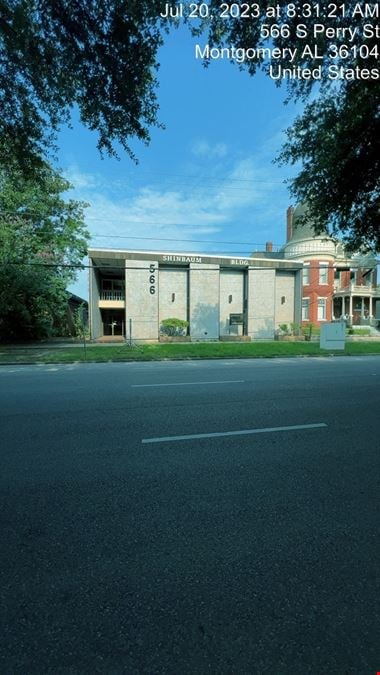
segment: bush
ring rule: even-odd
[[[187,321],[176,318],[169,318],[161,321],[160,330],[161,335],[174,336],[185,336],[187,333],[187,329],[189,324]]]
[[[301,325],[298,323],[291,323],[290,326],[292,335],[297,336],[301,335]]]
[[[301,334],[301,328],[300,324],[291,322],[290,325],[283,323],[285,324],[279,324],[279,330],[280,334],[298,336]]]
[[[302,333],[307,336],[309,337],[314,336],[319,336],[320,334],[320,327],[311,323],[307,324],[302,325]]]

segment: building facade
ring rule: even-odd
[[[347,255],[341,243],[337,242],[327,235],[316,236],[311,221],[305,220],[305,207],[299,206],[295,208],[289,207],[287,214],[287,236],[283,251],[284,259],[303,262],[302,283],[302,308],[301,315],[303,325],[319,325],[323,322],[344,318],[350,325],[376,325],[376,303],[380,302],[380,290],[377,284],[377,260],[372,254],[361,254]]]
[[[246,339],[272,339],[279,324],[284,323],[299,323],[301,319],[302,270],[304,265],[297,260],[253,257],[241,258],[184,253],[170,253],[154,251],[145,253],[127,250],[113,250],[91,249],[89,253],[90,263],[90,327],[92,339],[131,339],[135,341],[156,340],[160,337],[160,326],[164,319],[175,318],[187,321],[190,340],[215,340],[246,336]]]

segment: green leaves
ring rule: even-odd
[[[348,249],[380,250],[379,204],[380,188],[379,177],[380,145],[380,80],[371,79],[369,74],[378,72],[378,46],[375,33],[367,30],[363,38],[364,24],[370,25],[376,22],[364,19],[355,0],[348,0],[343,5],[329,6],[279,2],[273,19],[265,15],[270,2],[259,3],[258,16],[236,21],[233,17],[204,22],[200,29],[207,33],[210,46],[231,46],[245,48],[269,47],[278,49],[279,58],[267,56],[246,62],[239,67],[253,75],[259,68],[268,74],[271,67],[320,69],[320,79],[296,77],[276,81],[277,86],[284,82],[288,97],[306,102],[312,90],[315,98],[287,131],[287,139],[279,158],[280,162],[301,165],[301,170],[291,184],[291,193],[298,202],[307,203],[310,217],[316,225],[316,232],[328,231],[343,238]],[[210,0],[210,5],[220,17],[218,0]],[[294,60],[289,64],[289,49],[295,50]],[[334,76],[336,70],[344,74],[338,78]],[[262,39],[269,32],[273,39]]]
[[[38,182],[26,180],[18,170],[0,170],[0,340],[41,338],[52,334],[54,328],[61,320],[67,305],[66,285],[74,279],[86,253],[88,235],[84,222],[84,203],[63,199],[62,193],[70,188],[69,183],[45,163]]]
[[[0,39],[0,103],[2,110],[0,121],[0,164],[6,165],[11,161],[22,167],[23,175],[32,175],[54,149],[54,137],[61,123],[69,120],[72,106],[78,106],[82,123],[99,134],[98,146],[100,150],[115,155],[118,144],[134,158],[129,142],[130,137],[136,137],[144,142],[149,142],[149,127],[157,124],[156,76],[156,53],[163,41],[159,13],[162,3],[157,0],[117,0],[113,2],[74,2],[67,0],[28,2],[5,0],[1,4]]]
[[[136,160],[130,144],[133,138],[148,144],[151,126],[158,126],[157,77],[157,52],[171,23],[159,17],[164,3],[160,0],[106,0],[102,1],[42,0],[2,0],[0,4],[0,165],[26,179],[44,180],[46,158],[54,153],[56,134],[61,124],[68,121],[73,107],[78,108],[81,121],[90,129],[98,132],[98,147],[101,152],[116,155],[120,147]],[[220,0],[209,0],[210,17],[189,25],[195,35],[204,35],[211,47],[258,48],[258,57],[239,65],[253,75],[260,69],[269,74],[271,65],[289,67],[289,49],[295,52],[291,65],[295,68],[320,68],[321,78],[317,80],[318,97],[293,124],[281,156],[282,161],[302,163],[302,168],[291,188],[296,200],[308,203],[311,214],[319,229],[325,229],[327,222],[333,233],[342,233],[350,247],[379,248],[378,208],[379,204],[379,80],[353,79],[351,75],[331,79],[330,66],[346,72],[360,68],[372,73],[378,66],[376,34],[368,33],[363,37],[364,18],[355,9],[359,3],[353,0],[334,6],[281,2],[242,3],[249,8],[248,17],[239,20],[231,14],[222,17]],[[316,83],[311,77],[286,79],[287,96],[306,101]],[[41,204],[29,202],[28,208],[39,214],[39,228],[49,229]],[[65,241],[70,248],[69,208],[65,205]],[[273,59],[261,48],[277,48],[277,56]],[[17,194],[13,194],[8,205],[11,212],[17,203]],[[328,24],[334,32],[334,40],[330,39],[324,29]],[[72,204],[73,223],[80,216]],[[65,244],[57,238],[58,251]],[[346,33],[354,30],[348,42]],[[323,28],[315,32],[316,22]]]
[[[378,104],[377,87],[356,83],[344,91],[339,98],[325,94],[306,106],[304,112],[287,132],[287,140],[279,158],[281,162],[293,163],[302,162],[302,168],[292,185],[292,193],[297,201],[307,203],[309,214],[316,226],[318,232],[326,231],[326,223],[333,235],[342,236],[347,249],[353,251],[360,249],[376,251],[380,249],[379,206],[380,188],[379,184],[380,164],[380,122],[378,114]]]
[[[161,321],[160,330],[161,335],[174,336],[182,336],[186,335],[188,326],[189,324],[186,320],[182,320],[177,318],[168,318]]]

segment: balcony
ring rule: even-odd
[[[125,299],[125,295],[124,291],[120,290],[102,290],[100,298],[102,300],[113,300],[120,301],[120,300],[124,301]]]
[[[100,294],[99,302],[98,304],[99,308],[108,309],[106,308],[115,309],[121,309],[125,307],[125,294],[124,290],[105,290],[103,289]]]
[[[341,286],[339,281],[334,281],[334,294],[345,295],[365,296],[366,297],[379,295],[379,287],[374,286],[370,285],[358,285],[351,283],[345,287]]]

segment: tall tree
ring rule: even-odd
[[[28,180],[18,171],[1,169],[0,174],[0,340],[42,338],[52,334],[54,326],[60,322],[66,310],[67,302],[67,284],[74,279],[86,252],[88,235],[84,222],[84,204],[70,199],[64,200],[62,194],[70,188],[70,184],[46,164],[41,168],[38,182]]]
[[[380,148],[380,84],[378,30],[375,16],[376,6],[349,0],[344,3],[271,2],[266,0],[256,4],[249,4],[248,16],[238,19],[230,13],[222,18],[219,0],[209,0],[209,17],[192,29],[195,35],[206,34],[210,47],[239,49],[248,56],[238,64],[252,76],[260,69],[272,77],[277,85],[285,84],[288,97],[306,101],[316,85],[319,90],[313,101],[305,106],[304,111],[287,131],[287,140],[278,158],[280,162],[301,163],[299,174],[291,183],[291,193],[297,201],[307,203],[310,217],[316,225],[316,232],[326,232],[342,236],[348,249],[380,250],[379,198],[380,194],[379,168]],[[289,78],[283,69],[289,69],[295,74]],[[246,3],[238,2],[242,12]],[[204,59],[206,67],[211,60]]]
[[[83,0],[0,0],[0,166],[16,160],[24,172],[34,172],[54,144],[54,136],[62,122],[69,122],[72,106],[78,106],[81,120],[85,125],[99,134],[99,150],[114,154],[118,143],[133,157],[129,139],[134,136],[145,142],[149,142],[149,126],[157,124],[156,75],[156,53],[163,40],[159,14],[162,3],[158,0]]]
[[[297,201],[307,204],[309,214],[315,225],[316,233],[327,232],[343,239],[347,250],[357,250],[380,251],[380,224],[379,220],[380,174],[380,120],[378,114],[378,102],[377,87],[356,82],[345,88],[338,98],[324,94],[306,106],[304,112],[287,132],[287,139],[279,159],[283,163],[301,163],[302,167],[291,185],[291,191]]]
[[[302,160],[303,168],[292,186],[295,199],[309,202],[310,215],[322,227],[322,217],[331,224],[332,230],[342,232],[349,244],[377,248],[376,221],[379,202],[378,165],[375,158],[380,155],[378,42],[372,4],[347,0],[343,3],[314,3],[261,0],[257,3],[224,3],[228,9],[223,12],[221,0],[210,0],[201,4],[208,16],[197,23],[188,16],[188,22],[195,35],[206,37],[210,47],[251,49],[250,56],[239,64],[253,76],[259,68],[275,79],[277,86],[285,82],[289,96],[306,101],[315,84],[320,90],[316,104],[310,104],[288,132],[288,140],[281,158],[292,161]],[[0,0],[0,167],[15,163],[25,175],[34,174],[53,145],[54,137],[61,123],[68,120],[73,106],[77,106],[83,123],[100,134],[98,145],[101,151],[115,154],[118,143],[133,157],[129,139],[136,138],[148,143],[150,126],[158,125],[156,89],[157,52],[172,21],[159,18],[164,0],[16,0]],[[290,67],[296,70],[294,77],[283,78],[283,68]],[[298,69],[317,72],[313,77],[300,75]],[[334,130],[334,140],[329,159],[327,147]],[[323,189],[316,182],[316,175],[322,178]],[[345,134],[352,134],[348,149]],[[340,161],[335,165],[333,152],[338,154]],[[172,6],[185,4],[172,0]],[[357,176],[362,183],[355,186]]]

